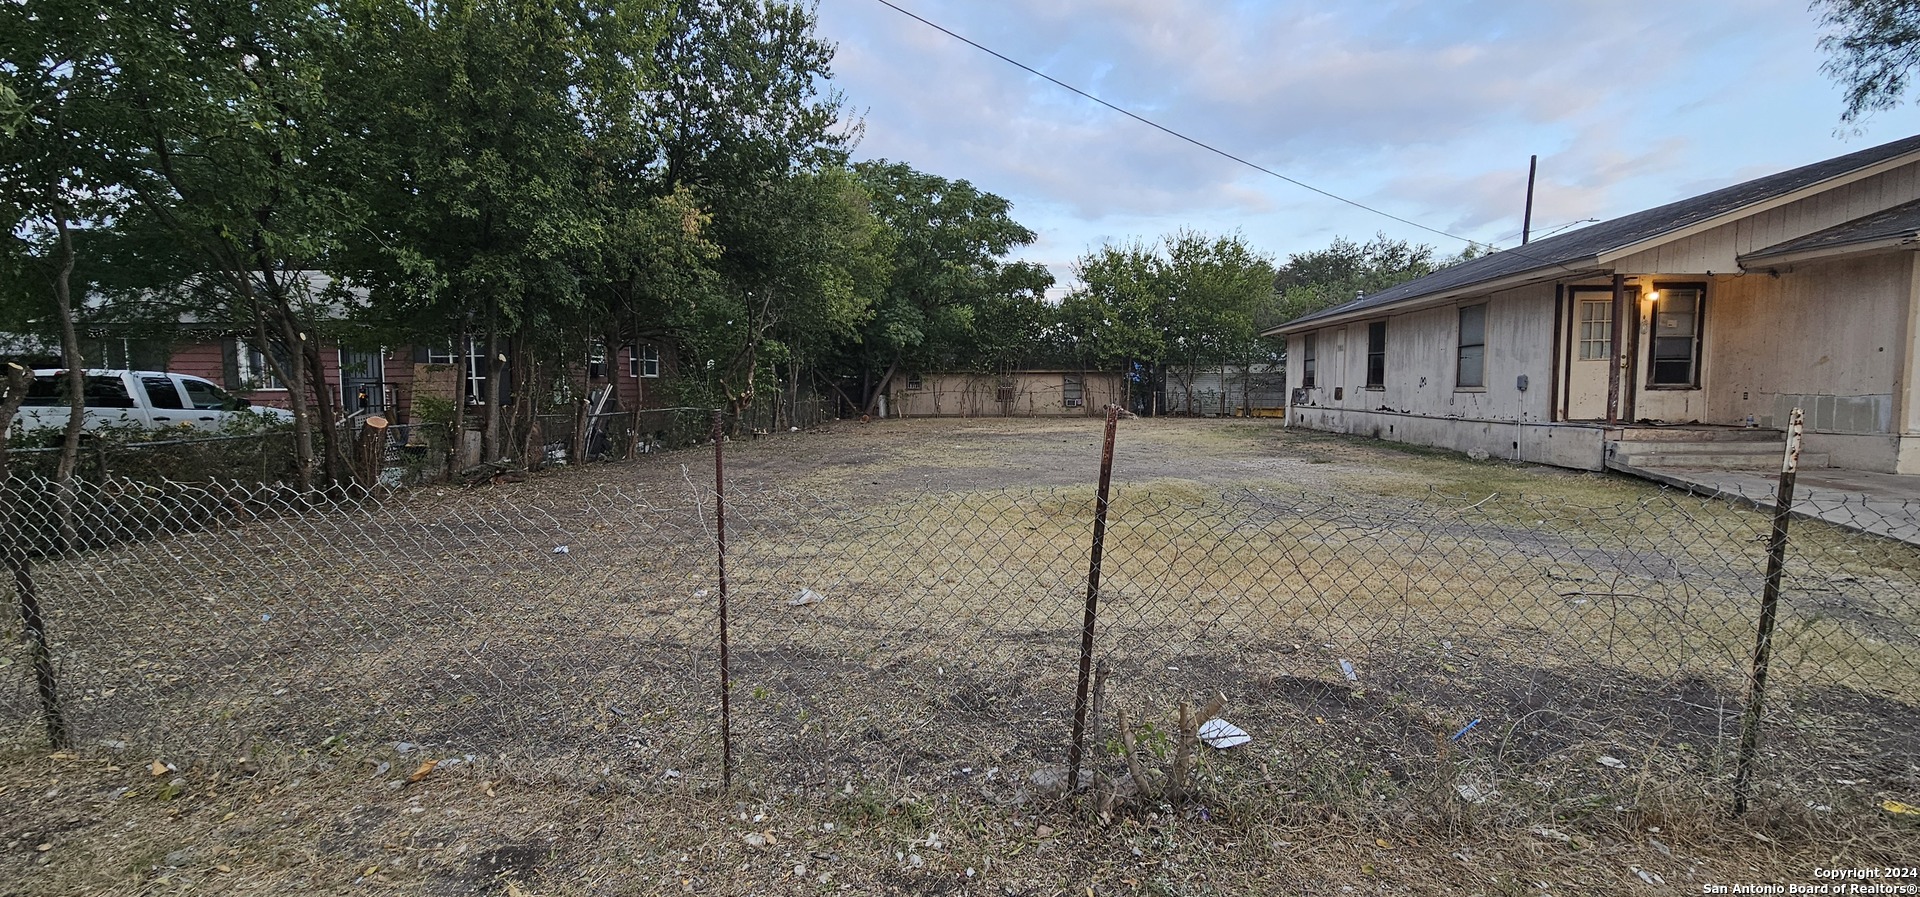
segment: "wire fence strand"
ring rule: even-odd
[[[880,777],[1013,802],[1063,790],[1071,748],[1095,491],[1077,486],[955,490],[889,484],[841,498],[726,480],[730,738],[723,725],[712,456],[686,451],[679,481],[555,478],[534,489],[430,486],[399,492],[300,492],[284,486],[110,478],[78,484],[66,500],[36,476],[4,483],[5,537],[40,606],[67,737],[87,749],[134,756],[231,756],[340,743],[385,744],[448,758],[499,757],[556,775],[643,789],[719,786],[729,745],[742,783],[765,788],[837,788]],[[1421,800],[1469,814],[1511,800],[1562,802],[1653,786],[1703,804],[1727,801],[1765,573],[1769,516],[1742,503],[1664,490],[1610,503],[1435,491],[1398,497],[1116,483],[1108,509],[1083,764],[1105,811],[1197,773],[1175,762],[1197,735],[1178,709],[1224,695],[1222,718],[1253,736],[1248,744],[1208,755],[1199,784],[1235,781],[1264,799],[1325,803]],[[1866,531],[1915,526],[1920,508],[1880,501],[1853,527],[1798,520],[1786,556],[1754,792],[1762,799],[1836,807],[1909,782],[1920,710],[1920,546]],[[42,697],[25,647],[0,655],[0,737],[28,743],[48,737]],[[0,626],[9,646],[29,643],[19,613]]]

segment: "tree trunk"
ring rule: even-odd
[[[520,423],[515,426],[521,438],[523,464],[529,469],[543,468],[547,465],[545,431],[538,403],[534,397],[548,395],[550,391],[549,385],[554,376],[545,365],[535,359],[530,348],[532,341],[524,332],[512,357],[517,359],[511,368],[521,372],[521,400],[514,404],[512,418]]]
[[[1242,400],[1243,416],[1251,418],[1252,407],[1251,403],[1252,369],[1253,363],[1249,361],[1243,364],[1243,389]]]
[[[388,420],[379,416],[371,416],[364,421],[357,438],[354,452],[359,481],[368,490],[377,486],[384,466],[387,438]]]
[[[501,422],[501,379],[505,367],[500,361],[499,332],[490,311],[486,335],[486,363],[488,372],[483,392],[481,461],[486,462],[498,460],[502,457]]]
[[[801,396],[800,387],[801,380],[800,376],[802,369],[797,359],[790,362],[789,369],[789,378],[791,398],[784,426],[791,428],[799,427],[804,423],[810,426],[811,420],[803,421],[800,409]]]
[[[726,430],[728,435],[737,436],[745,419],[745,415],[755,399],[755,374],[757,370],[757,342],[748,346],[735,364],[744,368],[744,381],[741,389],[736,392],[729,386],[723,376],[721,384],[723,394],[727,400],[732,419]]]
[[[872,415],[876,413],[879,398],[886,390],[892,379],[897,373],[900,366],[901,358],[896,355],[877,385],[869,394],[867,398],[867,405],[864,414]]]
[[[326,382],[324,358],[316,336],[303,329],[292,311],[288,309],[284,311],[300,339],[299,348],[305,356],[305,364],[314,401],[314,413],[320,429],[322,452],[326,482],[332,485],[343,485],[351,480],[351,468],[346,456],[345,433],[336,424],[342,416],[334,389]]]
[[[589,346],[589,363],[583,366],[581,377],[582,389],[575,403],[575,426],[569,446],[569,462],[576,465],[585,463],[588,443],[588,428],[591,421],[593,381],[591,365],[591,346]],[[611,372],[614,354],[609,344],[602,342],[602,372],[608,375],[608,388],[611,388]]]
[[[449,443],[445,473],[449,476],[464,467],[464,434],[466,426],[467,393],[476,361],[473,357],[470,332],[464,320],[458,330],[457,340],[451,351],[451,355],[458,360],[456,364],[457,374],[452,397],[453,410],[448,433]]]
[[[342,416],[334,389],[326,383],[326,360],[321,353],[321,342],[300,327],[300,322],[290,310],[285,313],[300,341],[300,353],[304,355],[307,372],[307,386],[313,390],[313,415],[321,427],[321,455],[328,484],[345,484],[353,478],[346,453],[346,434],[336,425]]]
[[[4,396],[0,396],[0,421],[11,421],[23,403],[33,377],[31,370],[14,363],[7,363],[2,376],[6,389]],[[0,427],[0,492],[7,492],[10,476],[10,440],[13,430],[12,426]],[[0,513],[6,513],[6,509],[0,507]]]
[[[61,330],[62,356],[68,374],[69,412],[54,478],[55,515],[58,528],[57,553],[69,550],[76,540],[73,505],[72,477],[77,465],[77,455],[85,418],[85,384],[84,361],[80,352],[71,299],[71,276],[75,263],[75,255],[68,221],[63,210],[55,216],[61,254],[60,266],[55,273],[53,285],[56,308]]]
[[[836,394],[840,402],[847,408],[855,408],[859,405],[840,387],[838,383],[821,377],[817,368],[813,373],[816,382],[824,382],[832,392]],[[842,407],[837,404],[835,416],[837,418]]]
[[[294,417],[294,443],[297,485],[303,492],[311,488],[314,460],[312,452],[313,416],[305,384],[307,359],[298,346],[299,332],[281,316],[263,309],[250,284],[245,287],[249,304],[254,312],[256,330],[264,362],[286,386],[290,409]],[[288,348],[286,364],[273,352],[273,341],[267,328],[270,315],[281,344]]]

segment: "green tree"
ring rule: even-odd
[[[1077,259],[1073,267],[1079,285],[1064,298],[1060,306],[1061,339],[1068,354],[1086,368],[1117,366],[1135,359],[1158,359],[1166,353],[1165,335],[1154,325],[1152,309],[1166,294],[1157,248],[1137,240],[1118,245],[1104,244]]]
[[[854,166],[871,199],[874,214],[892,231],[891,272],[878,308],[862,334],[859,351],[852,364],[864,386],[863,406],[871,411],[893,377],[906,368],[977,368],[1019,353],[1001,345],[990,359],[981,357],[977,336],[986,325],[982,314],[1018,305],[1023,295],[1029,303],[1036,290],[1042,295],[1052,278],[1038,266],[1003,261],[1008,253],[1035,240],[1035,234],[1011,218],[1011,202],[962,180],[951,180],[916,170],[905,164],[880,160]]]
[[[1818,44],[1828,56],[1821,70],[1842,87],[1846,99],[1840,120],[1852,125],[1871,113],[1897,107],[1906,93],[1915,64],[1920,64],[1920,5],[1908,0],[1815,0],[1813,7],[1821,12],[1821,24],[1827,31]]]
[[[637,203],[625,179],[643,176],[651,144],[640,137],[641,99],[653,86],[647,57],[665,30],[667,4],[650,0],[592,0],[543,6],[484,0],[417,5],[393,0],[371,0],[347,8],[347,50],[358,69],[334,87],[363,115],[366,143],[355,171],[372,219],[356,243],[352,268],[375,298],[369,317],[383,331],[414,342],[474,346],[483,377],[482,457],[497,460],[512,442],[503,415],[509,352],[514,353],[521,421],[530,425],[556,365],[579,358],[590,329],[599,334],[586,275],[597,270],[602,286],[624,273],[630,286],[638,268],[607,258],[647,229],[677,215],[671,204]],[[456,429],[464,429],[464,403],[456,403]]]
[[[1015,262],[1000,267],[997,283],[978,301],[970,342],[959,350],[957,360],[972,362],[964,366],[986,371],[1004,372],[1032,366],[1058,363],[1060,354],[1053,341],[1058,317],[1057,308],[1046,300],[1046,290],[1053,285],[1054,278],[1044,266],[1027,262]]]
[[[864,194],[845,169],[829,168],[819,171],[802,171],[770,183],[758,196],[757,228],[736,234],[727,250],[737,256],[725,269],[725,288],[713,290],[702,300],[678,305],[668,318],[688,356],[704,374],[698,382],[731,408],[735,423],[782,367],[792,384],[823,348],[852,339],[868,317],[886,279],[886,259],[892,236],[869,213]]]
[[[338,396],[323,383],[323,334],[337,313],[325,279],[312,276],[336,247],[337,236],[357,225],[354,202],[324,172],[324,149],[352,132],[340,122],[326,88],[329,63],[336,60],[341,27],[325,8],[297,0],[265,0],[243,6],[209,0],[184,0],[172,8],[177,20],[153,36],[160,63],[125,72],[117,100],[132,133],[122,148],[127,165],[122,187],[138,201],[114,224],[124,242],[182,256],[176,269],[194,272],[176,283],[125,284],[139,294],[172,296],[177,321],[182,310],[244,330],[279,380],[286,384],[294,418],[298,466],[303,482],[313,464],[309,452],[316,434],[322,447],[322,473],[330,483],[350,478],[342,435],[334,425],[340,411]]]
[[[1167,336],[1167,359],[1179,365],[1169,370],[1185,395],[1185,408],[1193,408],[1193,377],[1204,367],[1247,363],[1258,351],[1257,313],[1272,302],[1274,269],[1270,260],[1254,250],[1238,234],[1213,238],[1191,231],[1181,231],[1167,238],[1164,282],[1169,300],[1160,319]]]
[[[1255,316],[1271,299],[1274,277],[1272,263],[1237,235],[1214,237],[1183,229],[1151,245],[1140,241],[1099,247],[1075,263],[1080,286],[1061,303],[1061,328],[1070,353],[1087,367],[1144,364],[1148,378],[1157,384],[1175,370],[1175,385],[1187,391],[1190,407],[1192,376],[1202,366],[1242,362],[1256,337]]]
[[[1292,254],[1274,273],[1276,301],[1259,311],[1255,324],[1263,330],[1304,315],[1355,299],[1425,275],[1456,260],[1438,261],[1432,246],[1391,239],[1380,233],[1363,245],[1337,236],[1326,249]]]
[[[166,63],[154,47],[152,24],[101,2],[63,1],[0,4],[0,123],[7,135],[0,148],[0,294],[15,321],[51,318],[69,376],[70,411],[55,476],[56,490],[63,496],[74,469],[83,418],[83,359],[75,326],[74,273],[77,262],[76,233],[110,222],[122,205],[120,149],[128,139],[118,98],[127,70]]]
[[[848,141],[840,126],[844,104],[829,85],[834,47],[815,35],[816,19],[812,6],[775,0],[689,0],[680,4],[654,56],[661,84],[649,104],[659,144],[658,189],[685,191],[706,216],[705,235],[717,251],[709,277],[687,294],[657,296],[655,304],[681,350],[682,394],[689,403],[723,403],[740,412],[784,378],[796,390],[803,371],[846,340],[870,312],[877,269],[884,261],[883,235],[875,232],[864,198],[842,170]]]

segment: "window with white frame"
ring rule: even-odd
[[[1084,381],[1079,375],[1068,374],[1063,376],[1063,407],[1084,407]]]
[[[657,346],[648,344],[629,347],[629,377],[656,378],[660,376],[660,356]]]
[[[485,394],[485,384],[489,367],[477,339],[470,338],[467,343],[467,351],[464,358],[456,351],[451,343],[438,347],[430,347],[426,353],[427,363],[434,365],[462,365],[465,371],[466,387],[465,396],[467,403],[481,402]]]
[[[252,341],[242,339],[236,341],[235,364],[239,380],[244,388],[257,391],[286,390],[286,386],[257,344]],[[290,368],[290,360],[285,352],[277,346],[273,348],[275,360],[279,361],[282,369]]]
[[[1585,361],[1605,359],[1612,355],[1612,299],[1583,299],[1578,302],[1578,324],[1579,360]]]
[[[1317,384],[1317,332],[1308,332],[1303,337],[1302,360],[1302,388],[1314,388]]]

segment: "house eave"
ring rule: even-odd
[[[1709,218],[1606,251],[1597,256],[1598,265],[1611,266],[1624,258],[1675,241],[1699,234],[1734,221],[1797,202],[1811,196],[1890,171],[1920,159],[1920,150],[1915,150],[1806,185],[1795,190],[1735,208]]]
[[[1763,271],[1810,261],[1829,260],[1890,252],[1920,250],[1920,234],[1911,233],[1873,240],[1829,246],[1809,248],[1796,251],[1768,253],[1754,253],[1737,257],[1736,261],[1743,271]]]
[[[1536,268],[1499,278],[1412,297],[1384,305],[1287,323],[1262,332],[1264,337],[1280,336],[1369,319],[1390,316],[1453,303],[1463,298],[1476,297],[1548,281],[1575,280],[1610,273],[1607,269],[1595,266],[1595,258],[1582,260],[1572,260],[1543,268]]]

